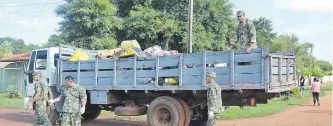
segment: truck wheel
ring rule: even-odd
[[[185,121],[184,126],[189,126],[190,125],[191,117],[191,113],[190,109],[188,105],[183,99],[179,98],[176,99],[181,103],[181,104],[183,108],[185,116]]]
[[[48,105],[47,108],[47,112],[48,118],[52,125],[55,125],[59,118],[59,114],[57,110],[54,108],[55,109],[50,108],[52,107]]]
[[[154,126],[183,126],[184,124],[185,114],[182,106],[180,102],[174,98],[167,96],[162,96],[153,100],[150,104],[148,108],[147,117],[149,125]]]
[[[81,116],[86,120],[91,120],[95,119],[100,115],[101,111],[100,109],[95,109],[97,110],[91,110],[87,111],[83,114]]]

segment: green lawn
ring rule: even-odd
[[[284,101],[280,98],[281,99],[273,99],[268,101],[268,104],[260,104],[256,106],[258,107],[245,107],[242,109],[241,109],[238,107],[229,107],[231,108],[225,111],[221,114],[220,119],[236,119],[254,117],[261,117],[266,116],[280,112],[281,112],[288,108],[298,105],[303,104],[308,101],[309,98],[312,98],[312,96],[309,89],[306,89],[304,93],[305,93],[304,97],[306,97],[303,99],[298,96],[290,96],[289,99],[290,100]],[[328,84],[324,85],[322,91],[320,94],[320,96],[322,96],[326,95],[326,91],[331,91],[332,89],[332,85]]]
[[[12,99],[7,97],[7,94],[0,94],[0,107],[11,108],[25,109],[24,108],[24,103],[23,98],[12,98]]]

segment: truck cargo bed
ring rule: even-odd
[[[253,50],[248,54],[243,50],[224,51],[183,54],[172,56],[151,57],[147,58],[135,57],[114,59],[102,60],[91,60],[72,62],[66,61],[62,61],[60,68],[62,80],[69,75],[73,76],[76,82],[89,90],[167,90],[171,91],[180,90],[206,90],[206,85],[205,81],[206,77],[205,74],[212,71],[216,73],[216,82],[220,85],[222,90],[255,89],[262,89],[268,92],[279,92],[289,90],[296,87],[296,67],[294,53],[289,53],[269,54],[268,49],[263,49],[259,48]],[[173,78],[179,81],[176,85],[171,85],[163,84],[165,78]],[[63,84],[64,82],[59,83]]]

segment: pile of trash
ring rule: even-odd
[[[151,57],[162,56],[177,55],[179,54],[177,50],[173,50],[167,51],[162,49],[160,46],[156,45],[148,48],[142,51],[141,47],[137,41],[135,40],[122,41],[120,47],[103,51],[100,52],[96,55],[92,57],[100,60],[107,59],[121,58],[134,57],[134,56],[141,57]],[[154,83],[153,81],[157,80],[160,85],[168,84],[169,85],[174,85],[178,84],[178,79],[175,78],[177,77],[164,77],[159,79],[151,78],[141,78],[144,79],[140,82],[143,83]],[[69,61],[88,60],[92,60],[91,56],[80,49],[76,50],[75,50],[72,56],[73,57],[70,57]]]
[[[123,58],[136,56],[141,57],[150,57],[163,56],[174,55],[178,55],[178,51],[176,50],[166,51],[161,49],[161,47],[157,45],[150,47],[142,51],[141,47],[140,46],[136,40],[130,40],[126,41],[123,41],[120,46],[120,48],[112,49],[106,51],[98,54],[96,57],[96,58],[101,59]]]

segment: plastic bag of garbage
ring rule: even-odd
[[[89,58],[88,54],[87,54],[81,50],[79,49],[77,50],[75,50],[73,54],[69,59],[69,61],[73,61],[72,62],[74,61],[83,60],[88,60]]]
[[[122,41],[121,43],[121,47],[122,49],[135,48],[139,48],[141,51],[141,48],[139,44],[136,40],[128,40],[126,41]]]

